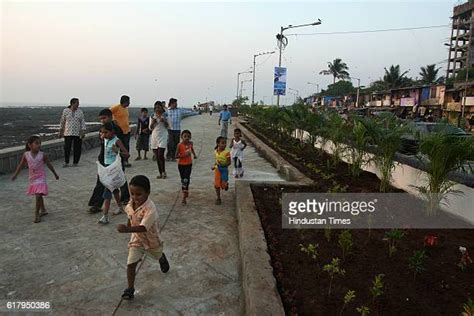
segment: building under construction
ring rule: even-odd
[[[450,41],[450,46],[447,71],[447,78],[454,78],[461,69],[474,66],[474,40],[473,36],[474,28],[474,0],[469,0],[468,2],[454,7],[452,19],[452,29]]]

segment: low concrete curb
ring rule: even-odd
[[[273,275],[273,269],[270,264],[270,256],[268,252],[267,244],[255,204],[250,186],[251,181],[236,181],[235,189],[237,218],[238,222],[239,244],[242,268],[242,285],[244,297],[244,315],[285,315],[282,302],[276,286],[276,281]]]
[[[286,181],[279,182],[252,181],[238,180],[235,185],[236,208],[238,224],[239,244],[242,267],[242,284],[244,299],[244,309],[245,315],[285,315],[284,308],[277,288],[266,240],[259,216],[257,212],[250,184],[264,184],[307,185],[312,183],[311,179],[307,177],[278,154],[244,126],[237,121],[235,127],[240,128],[245,139],[253,144],[257,151],[274,166]]]
[[[310,184],[314,182],[302,173],[297,169],[285,160],[274,150],[267,145],[248,129],[239,122],[241,121],[236,121],[236,127],[241,129],[242,133],[246,140],[252,143],[258,152],[266,159],[277,169],[279,173],[285,180],[297,182],[301,184]]]

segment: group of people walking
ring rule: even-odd
[[[115,216],[125,212],[128,217],[127,224],[118,225],[117,230],[121,233],[131,233],[127,263],[127,274],[128,286],[122,295],[122,299],[132,299],[134,295],[135,272],[137,264],[144,255],[158,260],[162,271],[167,272],[170,267],[164,252],[158,229],[158,217],[155,204],[149,197],[151,190],[150,179],[144,175],[137,175],[121,187],[112,191],[105,187],[98,176],[89,201],[90,213],[103,212],[98,222],[104,225],[110,223],[109,214],[112,198],[116,203],[118,208],[111,213]],[[178,108],[176,99],[171,98],[166,109],[165,102],[155,101],[153,113],[149,117],[147,108],[142,108],[137,121],[137,127],[135,132],[137,155],[136,160],[148,160],[147,153],[151,149],[158,168],[158,179],[167,179],[165,161],[176,161],[181,180],[182,204],[187,204],[191,179],[193,160],[198,158],[192,140],[191,130],[181,130],[181,122],[184,116],[184,109]],[[118,104],[100,111],[98,116],[101,126],[99,134],[101,145],[98,161],[104,167],[111,166],[120,156],[123,171],[130,166],[130,136],[131,132],[128,108],[130,104],[130,97],[123,95]],[[214,174],[214,186],[216,193],[216,204],[221,204],[221,190],[229,190],[229,167],[234,164],[234,177],[238,178],[243,176],[243,151],[247,146],[239,129],[234,129],[234,134],[229,147],[227,137],[231,114],[225,106],[219,117],[218,123],[221,127],[220,135],[216,139],[214,151],[215,161],[212,167]],[[32,136],[26,141],[25,152],[11,180],[15,180],[22,169],[27,166],[29,170],[29,183],[27,194],[35,196],[36,200],[34,223],[40,222],[42,217],[48,214],[45,207],[43,197],[49,194],[46,179],[45,164],[58,180],[59,176],[45,153],[41,152],[41,140],[39,136]],[[64,138],[64,149],[65,159],[63,167],[70,167],[70,149],[74,151],[72,167],[77,166],[80,160],[82,143],[86,130],[84,115],[79,108],[79,99],[73,98],[61,115],[59,136]]]

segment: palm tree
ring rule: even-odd
[[[400,67],[399,65],[393,66],[395,65],[391,65],[389,69],[385,68],[384,67],[385,73],[383,78],[383,82],[386,84],[387,88],[391,89],[403,87],[413,84],[413,80],[411,78],[405,77],[409,70],[402,72],[404,73],[400,73]]]
[[[419,73],[421,77],[421,82],[425,84],[434,84],[442,82],[444,79],[444,77],[437,77],[438,75],[438,71],[442,68],[435,68],[435,64],[430,64],[432,65],[427,65],[426,67],[422,67],[420,68],[421,72]]]
[[[319,73],[321,74],[328,75],[332,75],[333,77],[333,83],[335,83],[336,79],[336,78],[344,80],[349,78],[349,73],[346,71],[349,70],[349,69],[346,63],[342,62],[341,58],[336,58],[332,63],[328,61],[328,70],[324,70]]]

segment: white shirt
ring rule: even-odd
[[[84,115],[81,109],[77,109],[76,111],[72,111],[69,107],[63,110],[60,122],[60,131],[63,131],[64,136],[81,136],[81,131],[84,132],[86,131],[86,127]]]
[[[168,130],[166,126],[165,127],[165,122],[161,122],[157,117],[157,121],[153,129],[151,134],[150,143],[151,149],[165,148],[167,147],[168,137]],[[152,119],[150,119],[150,126],[151,128]],[[166,120],[166,115],[165,118]]]

